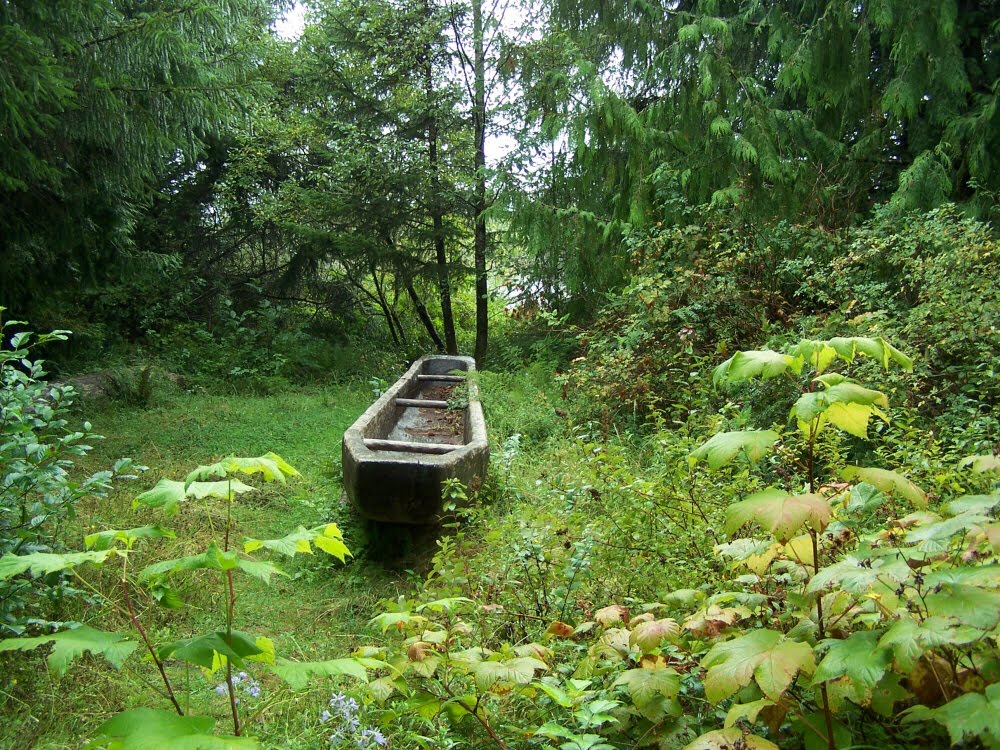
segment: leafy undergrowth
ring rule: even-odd
[[[368,404],[371,394],[365,387],[346,386],[263,397],[231,397],[179,394],[166,394],[147,410],[97,403],[87,410],[97,432],[106,435],[84,463],[96,470],[120,456],[130,456],[150,469],[132,482],[119,482],[106,498],[80,502],[76,524],[65,531],[67,547],[83,549],[85,535],[108,529],[126,529],[154,523],[169,527],[176,537],[134,547],[128,566],[137,571],[158,560],[178,558],[203,551],[224,515],[219,507],[187,508],[175,518],[155,517],[147,507],[133,508],[133,499],[162,477],[183,478],[195,465],[232,454],[259,455],[273,449],[303,474],[284,485],[266,484],[233,504],[233,536],[277,537],[296,527],[334,521],[342,525],[347,545],[356,552],[364,541],[347,508],[341,506],[340,441],[344,430]],[[273,578],[270,585],[250,576],[240,581],[233,628],[271,639],[281,656],[299,660],[325,659],[369,642],[366,623],[378,600],[394,594],[400,577],[361,560],[344,566],[325,555],[296,557],[280,565],[290,576]],[[115,712],[143,706],[169,707],[154,663],[139,650],[116,672],[97,658],[86,657],[63,675],[45,670],[43,654],[0,654],[4,667],[0,747],[78,748]],[[281,747],[315,747],[325,735],[319,719],[329,700],[331,686],[295,691],[257,665],[247,664],[239,694],[248,732]],[[177,580],[177,593],[189,606],[183,610],[163,609],[143,589],[133,592],[136,608],[153,643],[161,644],[215,629],[224,610],[224,593],[205,570]],[[129,631],[131,626],[118,580],[122,571],[108,562],[103,569],[81,567],[72,587],[83,590],[84,598],[57,602],[53,620],[79,620],[105,631]],[[228,698],[215,690],[222,679],[219,672],[206,678],[197,667],[174,665],[167,668],[184,709],[216,719],[217,732],[231,725]]]
[[[229,737],[218,747],[455,748],[610,750],[638,747],[707,749],[893,747],[996,746],[1000,672],[996,458],[986,452],[963,461],[910,409],[891,410],[892,385],[911,365],[909,358],[880,338],[803,340],[783,351],[740,352],[703,375],[685,411],[652,420],[647,430],[617,433],[605,423],[576,421],[554,380],[542,369],[480,375],[492,446],[491,473],[478,498],[439,541],[429,569],[402,579],[371,563],[281,562],[291,577],[241,582],[233,629],[268,637],[282,657],[327,663],[302,669],[291,681],[253,659],[262,643],[248,641],[244,668],[229,680],[171,660],[168,668],[193,715],[184,732],[232,734],[228,692],[240,699],[244,733],[260,742]],[[371,398],[365,389],[340,388],[247,399],[181,395],[152,409],[98,412],[95,426],[109,435],[93,465],[129,452],[154,470],[99,503],[81,507],[89,531],[151,522],[132,509],[132,499],[160,476],[183,478],[196,463],[230,453],[276,451],[306,475],[283,486],[260,485],[233,505],[237,530],[264,539],[329,520],[343,523],[347,545],[359,552],[362,536],[338,501],[340,435]],[[3,658],[16,667],[3,710],[13,717],[3,741],[15,747],[77,747],[117,711],[170,705],[155,693],[156,665],[133,655],[119,672],[87,657],[60,678],[41,674],[39,657]],[[188,609],[168,612],[142,594],[151,633],[162,642],[188,638],[216,626],[225,607],[225,594],[203,570],[173,583]],[[130,566],[201,552],[226,521],[217,508],[172,519],[176,539],[162,540],[154,555],[139,546]],[[111,602],[92,616],[71,607],[64,615],[112,630],[127,630],[112,571],[103,568],[87,579]],[[126,734],[165,715],[123,713],[104,732]],[[762,414],[788,414],[772,423],[748,406],[764,389],[777,401]],[[354,659],[365,679],[328,678],[348,659]]]

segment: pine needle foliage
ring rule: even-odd
[[[0,296],[17,312],[32,312],[41,292],[93,281],[142,260],[130,243],[130,232],[169,164],[195,159],[205,138],[234,123],[255,85],[254,76],[273,10],[265,0],[155,0],[139,3],[122,0],[69,0],[57,3],[12,0],[0,6],[0,129],[5,135],[0,150],[0,256],[6,270],[0,283]]]

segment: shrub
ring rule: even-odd
[[[73,518],[76,506],[83,498],[105,498],[116,476],[123,477],[131,464],[126,460],[117,461],[112,470],[102,471],[81,478],[74,475],[74,462],[91,451],[89,442],[99,438],[85,421],[79,431],[69,427],[69,414],[75,395],[73,387],[49,385],[44,379],[43,361],[30,359],[34,347],[50,342],[67,340],[69,331],[57,331],[39,335],[24,331],[14,333],[0,345],[0,555],[58,551],[61,547],[60,533],[65,522]],[[53,617],[62,598],[77,593],[61,573],[30,580],[19,578],[0,582],[0,631],[22,632],[30,618]],[[24,323],[8,320],[0,325],[5,340],[10,330]]]

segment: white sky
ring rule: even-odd
[[[305,15],[306,9],[304,3],[300,1],[294,4],[284,17],[277,20],[275,26],[278,36],[287,40],[296,40],[301,36],[305,23]]]

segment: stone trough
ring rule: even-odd
[[[426,356],[416,361],[400,379],[370,406],[345,433],[342,445],[344,491],[365,519],[388,524],[429,525],[439,523],[443,513],[442,486],[445,479],[458,479],[470,492],[478,488],[486,474],[489,454],[485,423],[476,385],[467,375],[476,371],[473,358],[453,356]]]

